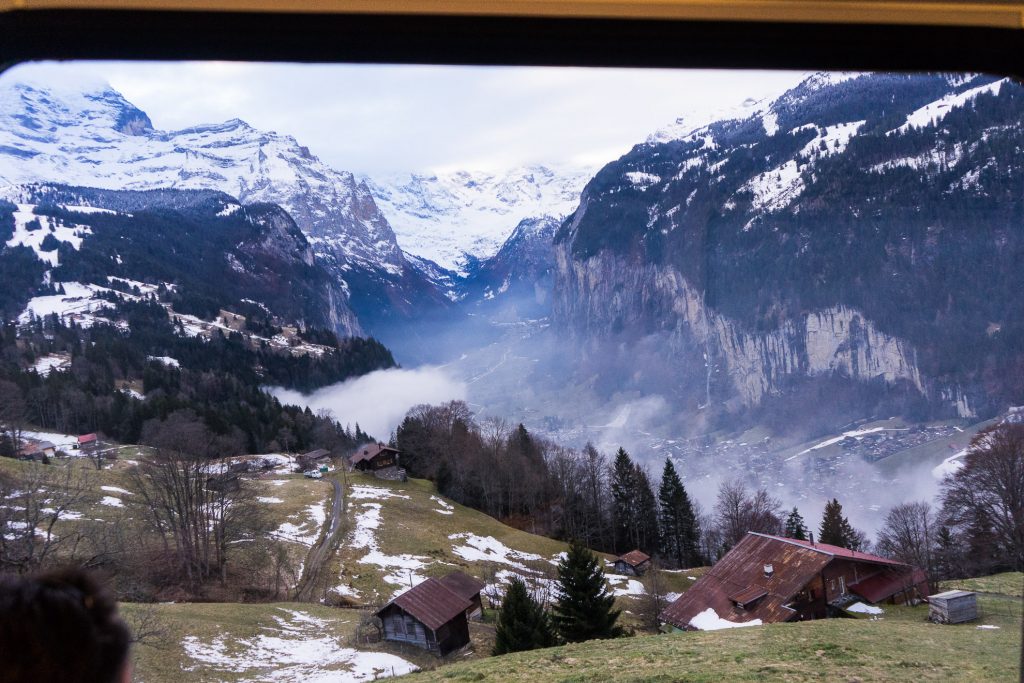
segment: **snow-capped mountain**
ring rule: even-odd
[[[239,119],[173,131],[154,130],[149,117],[104,83],[59,85],[31,79],[7,80],[0,88],[0,184],[53,183],[108,189],[211,189],[225,192],[245,204],[266,202],[280,205],[289,213],[313,245],[318,258],[332,271],[349,293],[351,305],[367,329],[374,332],[381,321],[447,306],[448,300],[405,260],[394,234],[365,184],[350,173],[327,166],[291,136],[257,130]]]
[[[413,174],[369,179],[364,178],[378,205],[397,235],[404,252],[432,261],[442,268],[464,276],[470,272],[474,263],[494,256],[519,223],[524,219],[549,215],[568,215],[576,208],[581,190],[596,169],[530,166],[499,173],[463,171],[429,175]]]
[[[760,406],[767,397],[804,396],[839,377],[876,387],[851,399],[870,403],[867,410],[904,410],[927,403],[936,413],[968,416],[997,409],[1001,401],[1018,401],[1024,388],[1008,369],[1023,361],[1020,258],[1024,258],[1024,209],[1020,191],[1024,160],[1024,90],[1011,80],[981,75],[815,74],[774,100],[753,108],[747,115],[658,134],[599,171],[583,191],[579,208],[562,224],[555,239],[554,325],[584,342],[652,343],[657,363],[631,377],[638,384],[663,381],[685,402],[732,411]]]

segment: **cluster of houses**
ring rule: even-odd
[[[46,462],[57,455],[58,451],[69,450],[81,451],[84,455],[101,448],[107,448],[94,432],[78,436],[74,441],[59,446],[48,440],[28,439],[21,439],[16,455],[17,459]],[[116,449],[104,455],[109,459],[116,459]]]
[[[668,631],[710,630],[739,626],[850,616],[878,604],[915,604],[930,595],[925,571],[888,558],[829,545],[751,532],[702,577],[659,615]],[[469,643],[468,621],[482,614],[481,592],[485,584],[461,572],[454,572],[440,578],[430,578],[398,596],[376,612],[382,623],[383,639],[414,645],[444,657]],[[615,559],[615,573],[641,576],[651,567],[651,558],[637,549]],[[966,598],[958,594],[935,596],[942,612],[938,620],[949,623],[970,612]],[[959,601],[954,609],[945,606],[955,600]]]

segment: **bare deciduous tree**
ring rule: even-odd
[[[771,534],[779,534],[783,526],[781,515],[782,504],[780,500],[772,496],[763,487],[751,494],[741,480],[737,479],[720,484],[715,510],[721,542],[727,547],[732,547],[742,539],[748,531]]]
[[[923,569],[928,573],[930,583],[935,584],[933,556],[936,543],[937,526],[930,506],[926,501],[897,504],[888,513],[878,536],[877,549],[882,554]]]
[[[942,485],[942,514],[949,525],[973,538],[988,537],[978,549],[988,557],[974,559],[982,572],[1002,567],[1024,571],[1024,424],[1002,424],[984,430],[975,436],[963,460],[963,467],[945,478]]]
[[[28,463],[16,473],[0,473],[0,551],[0,569],[21,573],[34,571],[47,566],[58,558],[64,562],[74,562],[78,557],[78,550],[83,538],[80,527],[72,526],[62,528],[58,534],[56,528],[60,522],[75,518],[77,510],[90,488],[89,480],[71,461],[58,466]]]

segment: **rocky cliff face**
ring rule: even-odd
[[[658,364],[703,406],[714,404],[733,410],[752,407],[808,378],[842,378],[883,388],[901,386],[931,403],[935,414],[969,417],[1020,395],[1024,388],[1013,369],[1021,361],[1023,310],[1012,290],[1021,276],[1011,262],[1024,254],[1024,209],[1012,186],[1024,168],[1021,146],[1024,109],[1019,85],[977,76],[818,76],[811,78],[752,116],[655,137],[601,170],[584,190],[579,207],[557,233],[553,323],[583,345],[598,343],[638,344],[644,337],[657,339]]]

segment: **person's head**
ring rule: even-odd
[[[131,639],[129,630],[117,613],[116,602],[86,573],[75,569],[32,577],[0,576],[0,683],[32,683],[118,683],[129,679],[128,655]]]

